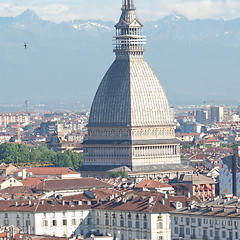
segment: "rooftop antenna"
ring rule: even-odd
[[[28,107],[29,101],[27,100],[25,101],[26,109],[26,113],[28,113]]]

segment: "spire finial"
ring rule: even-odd
[[[134,4],[134,0],[123,0],[122,9],[125,10],[135,9]]]

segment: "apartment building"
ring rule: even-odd
[[[171,213],[171,223],[172,229],[171,234],[173,240],[178,240],[182,239],[187,240],[197,239],[214,240],[236,240],[240,238],[240,199],[236,197],[230,198],[223,197],[225,198],[216,198],[212,200],[198,204],[193,204],[183,209],[175,211]]]

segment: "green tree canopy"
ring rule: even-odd
[[[10,164],[10,163],[18,165],[27,165],[31,166],[32,165],[45,166],[64,167],[68,167],[78,171],[82,163],[83,154],[70,151],[67,151],[63,153],[59,152],[54,152],[53,150],[49,150],[45,145],[39,146],[41,147],[36,147],[29,149],[26,145],[22,144],[16,144],[18,145],[7,143],[3,143],[5,144],[0,145],[0,163],[5,163]]]

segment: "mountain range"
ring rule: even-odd
[[[44,20],[28,9],[20,15],[15,17],[0,17],[0,76],[1,88],[0,103],[23,103],[27,99],[33,103],[52,103],[63,102],[74,103],[78,102],[90,106],[97,88],[102,78],[114,59],[112,48],[115,23],[92,19],[86,20],[75,20],[67,22],[55,23]],[[202,20],[190,20],[177,12],[173,12],[161,20],[144,22],[144,33],[147,37],[145,58],[158,77],[167,94],[169,100],[172,105],[187,104],[199,104],[205,101],[214,101],[223,104],[238,104],[240,88],[240,19],[236,19],[227,21],[206,19]],[[23,48],[26,42],[27,48]]]

